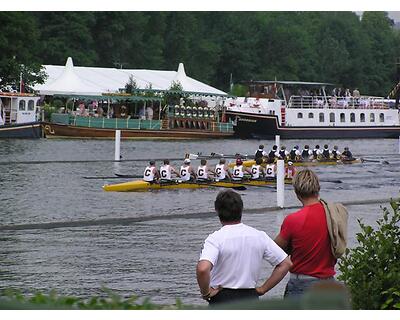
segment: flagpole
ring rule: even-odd
[[[22,72],[20,72],[20,93],[22,93]]]

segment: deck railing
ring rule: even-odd
[[[73,125],[74,126],[94,128],[111,129],[118,129],[155,130],[166,130],[162,128],[162,120],[143,120],[139,119],[107,118],[100,117],[100,118],[95,117],[91,117],[75,116],[67,114],[59,114],[53,113],[51,116],[51,122],[56,123]],[[214,131],[225,132],[233,132],[233,127],[231,123],[219,123],[215,122]]]
[[[363,109],[389,109],[389,103],[384,98],[378,97],[367,97],[363,96],[359,98],[351,97],[320,96],[291,96],[289,101],[288,108],[338,108]]]

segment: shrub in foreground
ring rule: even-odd
[[[377,220],[377,228],[366,225],[359,219],[358,222],[361,228],[361,232],[357,234],[358,246],[352,249],[347,249],[346,253],[339,263],[339,268],[341,272],[339,279],[344,281],[351,293],[353,309],[400,309],[400,219],[399,200],[390,202],[390,208],[383,208],[383,217]]]

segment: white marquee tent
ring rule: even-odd
[[[69,57],[65,66],[43,65],[48,76],[44,84],[38,84],[33,88],[42,95],[54,95],[58,94],[67,95],[100,95],[103,93],[116,93],[128,83],[130,76],[135,80],[139,89],[147,89],[150,87],[155,90],[168,90],[173,82],[178,82],[183,86],[183,91],[217,95],[227,95],[222,91],[187,76],[182,63],[179,64],[178,71],[169,71],[138,69],[122,69],[110,68],[88,67],[77,67],[73,65],[72,57]]]

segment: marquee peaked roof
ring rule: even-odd
[[[45,84],[41,90],[40,88],[40,93],[44,95],[65,94],[73,94],[96,95],[99,89],[98,86],[94,85],[87,81],[83,79],[75,73],[72,58],[68,57],[65,67],[59,77],[52,81],[47,85]]]
[[[179,81],[184,91],[208,94],[223,95],[227,95],[226,93],[213,87],[201,82],[187,76],[184,69],[184,65],[180,63],[177,71],[171,71],[140,69],[125,69],[90,67],[79,67],[73,66],[72,58],[69,57],[65,66],[48,65],[44,65],[45,71],[48,77],[44,84],[36,84],[33,89],[37,91],[42,95],[68,94],[73,95],[100,95],[103,93],[116,93],[128,83],[130,76],[132,76],[140,90],[141,89],[168,90],[173,82]]]

